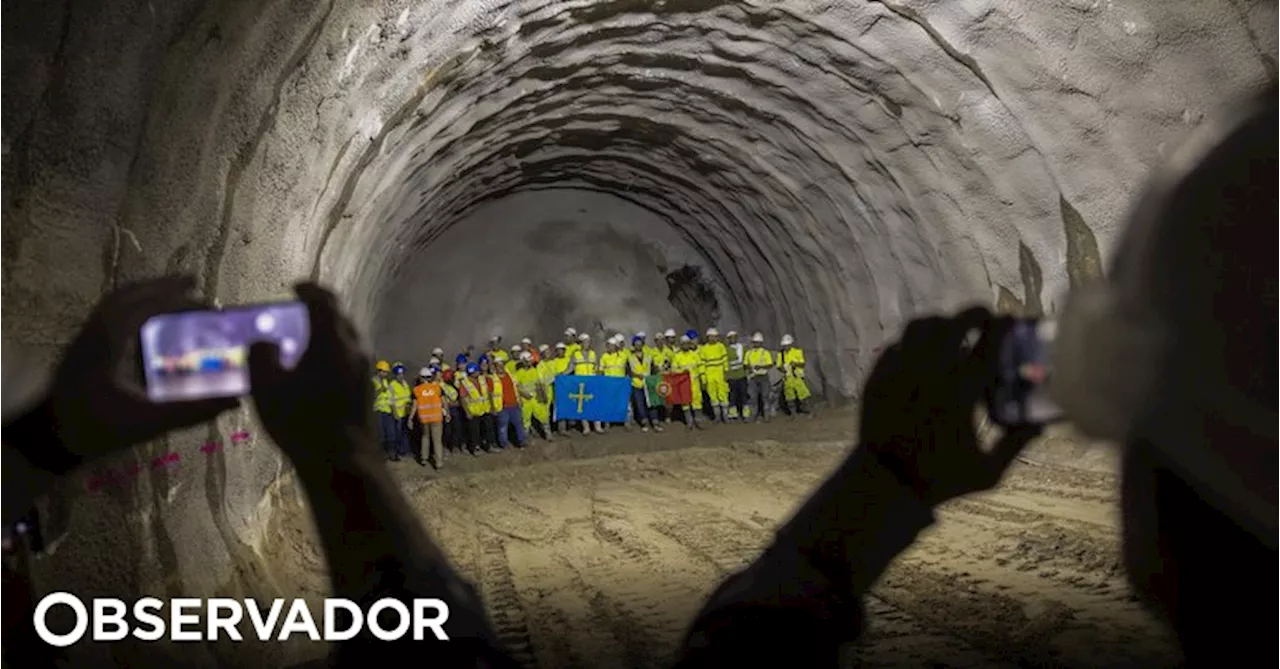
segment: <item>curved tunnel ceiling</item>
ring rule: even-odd
[[[830,395],[851,395],[881,341],[918,312],[976,300],[1015,310],[1051,311],[1062,288],[1101,273],[1102,259],[1146,173],[1208,113],[1276,77],[1276,3],[1220,0],[850,1],[724,2],[689,0],[545,2],[268,0],[218,3],[190,0],[134,3],[49,1],[3,5],[3,340],[51,361],[104,291],[124,281],[180,269],[198,274],[206,292],[227,303],[287,297],[293,281],[310,275],[334,286],[374,343],[406,357],[425,344],[553,328],[561,316],[579,328],[704,326],[707,312],[728,326],[797,334]],[[303,506],[288,494],[280,452],[263,447],[208,460],[104,497],[66,491],[50,510],[50,535],[59,546],[41,566],[44,582],[72,592],[274,592],[282,524]],[[484,307],[447,329],[432,323],[430,296],[442,287]],[[179,446],[256,428],[246,409],[198,431],[165,438]],[[707,285],[677,295],[671,277],[697,277]],[[151,444],[121,458],[152,458]]]

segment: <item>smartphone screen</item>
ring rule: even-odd
[[[1064,418],[1061,409],[1049,399],[1048,386],[1052,379],[1051,349],[1056,329],[1054,322],[1020,318],[1000,343],[999,376],[987,405],[993,422],[1006,426],[1041,425],[1055,422]]]
[[[141,328],[141,348],[147,394],[152,401],[163,402],[242,396],[249,393],[248,350],[252,344],[262,341],[275,343],[279,347],[282,367],[294,368],[306,348],[309,338],[309,318],[306,306],[300,302],[282,302],[270,304],[232,307],[227,309],[170,313],[152,317]]]

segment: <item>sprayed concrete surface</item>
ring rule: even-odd
[[[695,434],[618,434],[533,445],[528,451],[452,458],[440,475],[406,462],[395,468],[416,509],[462,573],[479,586],[501,638],[528,667],[661,667],[668,661],[689,621],[721,578],[753,560],[795,508],[846,454],[852,416],[842,410],[811,421],[780,421],[768,426],[730,426]],[[1179,658],[1162,629],[1133,601],[1119,565],[1115,463],[1099,455],[1087,469],[1065,464],[1072,455],[1063,438],[1035,443],[997,491],[952,502],[938,511],[939,522],[895,563],[867,601],[872,627],[860,643],[848,649],[846,663],[873,666],[988,668],[1021,667],[1171,667]],[[319,560],[311,548],[303,548],[302,570],[291,578],[314,583]],[[306,527],[283,529],[287,544],[310,547]],[[1060,464],[1038,463],[1053,456]]]

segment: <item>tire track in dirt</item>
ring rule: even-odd
[[[533,668],[537,666],[525,610],[518,594],[506,551],[506,542],[499,536],[489,535],[480,537],[480,586],[487,609],[494,624],[498,640],[512,657],[524,667]]]

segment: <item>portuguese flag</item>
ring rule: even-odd
[[[647,376],[645,380],[645,386],[648,406],[670,406],[690,404],[692,399],[690,377],[688,372],[681,372]]]

